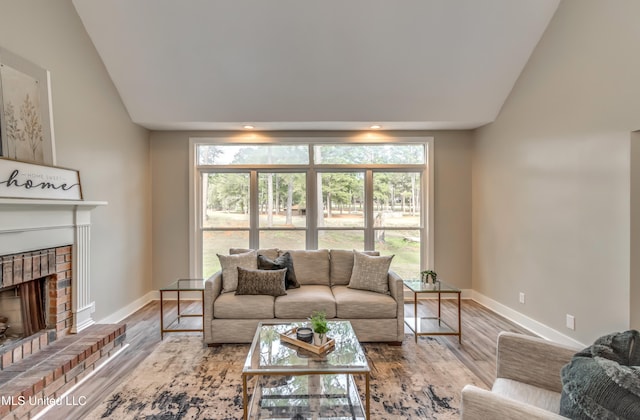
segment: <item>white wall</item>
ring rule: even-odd
[[[112,314],[150,291],[151,280],[150,177],[148,131],[132,123],[101,61],[81,23],[70,0],[43,1],[33,0],[1,0],[0,5],[0,46],[51,71],[54,126],[58,165],[79,170],[85,199],[109,201],[108,206],[99,208],[92,214],[91,297],[96,303],[94,319],[98,321]]]
[[[586,344],[604,333],[630,328],[630,131],[640,128],[640,56],[638,48],[640,44],[640,1],[564,0],[559,8],[495,122],[477,131],[473,167],[473,288],[479,293]],[[565,328],[565,314],[575,315],[576,331]],[[518,304],[518,292],[526,293],[526,304]]]
[[[435,268],[442,277],[461,288],[468,289],[471,285],[471,165],[472,133],[468,131],[437,131],[423,132],[383,133],[391,137],[397,136],[420,137],[434,137],[435,159]],[[173,279],[186,276],[189,272],[188,201],[189,174],[188,159],[190,137],[214,137],[227,138],[246,135],[245,133],[223,132],[155,132],[151,132],[151,151],[153,190],[153,284],[155,289],[170,283]],[[307,132],[286,133],[294,137],[332,135],[336,133]],[[261,133],[261,135],[278,137],[278,133]],[[359,132],[344,135],[359,135]]]

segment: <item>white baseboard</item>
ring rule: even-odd
[[[160,293],[156,290],[150,292],[121,309],[97,322],[101,324],[111,324],[120,322],[140,309],[152,301],[159,300]],[[200,292],[181,292],[180,301],[196,300],[200,301],[202,300],[202,296]],[[165,296],[164,301],[176,300],[175,293],[174,296]]]
[[[527,316],[480,293],[475,291],[471,291],[471,299],[493,311],[524,328],[548,340],[571,346],[578,348],[584,348],[588,346],[547,326]]]
[[[155,291],[151,291],[142,297],[138,299],[133,302],[101,320],[97,323],[104,324],[111,324],[120,322],[150,302],[158,299],[159,292]]]

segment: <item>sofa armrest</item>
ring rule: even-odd
[[[461,419],[466,420],[486,420],[490,419],[519,420],[525,419],[530,420],[566,419],[564,417],[552,412],[524,403],[508,398],[499,395],[472,385],[467,385],[462,389]]]
[[[215,273],[205,281],[204,300],[203,304],[204,318],[204,342],[212,342],[211,322],[214,316],[214,302],[221,293],[222,287],[222,270]]]
[[[397,314],[396,314],[398,325],[397,341],[402,342],[404,338],[404,287],[402,278],[396,273],[392,271],[389,271],[388,276],[390,294],[397,303]]]
[[[552,342],[541,338],[508,332],[501,332],[498,337],[497,352],[497,377],[514,380],[557,392],[562,392],[562,387],[560,373],[561,368],[570,361],[573,356],[579,349]]]

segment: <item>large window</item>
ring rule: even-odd
[[[216,254],[227,254],[230,248],[329,249],[375,249],[385,255],[394,254],[392,269],[404,277],[416,277],[421,269],[429,267],[428,255],[432,255],[428,232],[428,166],[429,140],[416,138],[409,142],[331,144],[326,142],[312,142],[249,144],[223,144],[193,139],[194,167],[194,198],[193,249],[194,275],[208,277],[220,268]]]

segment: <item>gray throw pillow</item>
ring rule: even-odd
[[[258,268],[264,270],[279,270],[285,268],[287,269],[285,280],[286,289],[299,288],[300,286],[297,280],[294,269],[293,261],[289,252],[285,252],[284,254],[275,259],[271,259],[263,255],[258,255]]]
[[[238,283],[235,295],[264,295],[279,296],[286,295],[285,284],[285,276],[287,269],[273,270],[259,270],[245,269],[238,267]]]
[[[371,256],[358,252],[354,250],[354,263],[353,270],[348,287],[354,289],[366,290],[375,292],[389,294],[388,279],[388,274],[393,255],[389,256]]]
[[[250,269],[257,269],[257,251],[251,251],[246,253],[224,256],[226,255],[217,254],[221,265],[222,275],[222,293],[232,292],[236,290],[238,282],[238,273],[237,268],[240,267]]]

